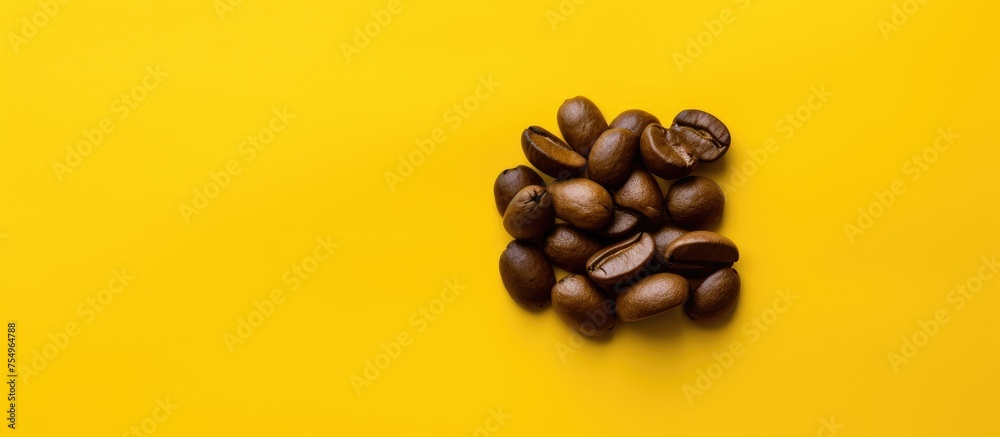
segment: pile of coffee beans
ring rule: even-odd
[[[722,189],[709,178],[689,175],[698,164],[716,161],[726,153],[732,140],[728,129],[718,118],[701,110],[685,110],[676,115],[669,127],[649,112],[627,109],[609,124],[597,105],[583,96],[566,100],[558,110],[557,121],[562,138],[539,126],[530,126],[521,134],[521,147],[527,159],[537,170],[553,178],[549,184],[531,167],[521,165],[501,172],[494,185],[495,202],[506,232],[514,238],[500,256],[499,269],[503,285],[515,302],[529,309],[541,309],[550,303],[561,319],[584,336],[600,336],[611,331],[619,320],[627,322],[649,318],[681,306],[690,319],[704,324],[730,313],[740,292],[740,277],[732,267],[739,257],[738,249],[730,239],[705,229],[719,222],[726,201]],[[656,177],[674,181],[664,196]],[[553,265],[570,273],[557,282]]]

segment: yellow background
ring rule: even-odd
[[[370,42],[348,58],[342,50],[388,1],[314,2],[246,0],[228,10],[210,0],[161,2],[67,2],[23,45],[10,42],[42,8],[36,0],[16,0],[0,8],[0,321],[17,321],[20,373],[73,322],[80,329],[36,375],[18,385],[19,430],[0,433],[29,436],[121,435],[153,416],[158,399],[178,405],[154,435],[485,435],[540,435],[599,434],[830,435],[824,421],[839,435],[997,435],[1000,349],[996,340],[1000,280],[989,281],[959,310],[948,293],[978,275],[983,258],[1000,253],[995,101],[1000,100],[996,3],[928,1],[884,38],[878,21],[890,22],[899,0],[823,2],[657,2],[557,1],[469,2],[407,1]],[[517,140],[522,129],[533,123],[555,129],[555,111],[564,98],[590,96],[611,120],[621,110],[643,107],[667,121],[683,108],[701,108],[720,116],[733,132],[734,144],[725,160],[698,169],[722,182],[751,167],[746,181],[732,186],[721,231],[740,245],[743,291],[733,319],[707,328],[694,325],[678,312],[618,328],[610,339],[579,344],[551,310],[533,315],[511,302],[498,279],[497,258],[508,241],[493,204],[491,184],[502,169],[526,163]],[[106,116],[116,128],[61,182],[52,168]],[[286,298],[232,353],[223,338],[277,288]],[[894,368],[888,357],[941,309],[950,319],[908,362]],[[188,224],[179,210],[234,159],[242,169]],[[852,242],[843,229],[896,181],[907,189]],[[327,236],[339,246],[296,291],[282,278]],[[296,118],[249,162],[239,144],[270,124],[272,110],[285,108]],[[411,341],[359,395],[351,381],[402,331]],[[111,106],[157,66],[169,75],[122,121]],[[932,148],[941,128],[961,135],[916,181],[903,171],[906,162]],[[96,297],[120,267],[136,278],[90,321],[77,308]],[[392,189],[386,180],[437,128],[447,137]],[[789,136],[778,122],[808,103],[813,87],[833,93]],[[799,298],[754,338],[743,327],[768,313],[780,290],[789,290]],[[466,288],[433,321],[418,325],[421,309],[435,304],[448,279]],[[728,22],[680,69],[674,59],[729,9]],[[690,403],[683,389],[711,369],[718,378]],[[711,365],[735,341],[746,349],[720,374]],[[762,165],[747,164],[771,137],[778,147]],[[453,104],[475,105],[460,124],[448,118]],[[474,97],[481,79],[500,83],[489,96]],[[510,416],[497,429],[490,410]]]

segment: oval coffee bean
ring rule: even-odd
[[[634,168],[623,185],[614,194],[613,199],[615,204],[621,207],[629,209],[642,215],[654,226],[659,224],[662,220],[663,205],[662,200],[662,194],[658,184],[652,175],[648,172],[638,168]]]
[[[585,97],[579,96],[574,98],[566,100],[560,107],[557,114],[557,122],[563,137],[572,149],[583,156],[588,156],[592,146],[597,139],[608,127],[607,121],[595,103]]]
[[[688,176],[675,181],[669,188],[665,199],[666,209],[670,220],[677,225],[690,229],[702,229],[717,222],[723,213],[725,198],[724,194],[720,186],[710,179],[699,176]]]
[[[741,283],[738,273],[733,268],[725,268],[717,271],[706,278],[695,288],[693,288],[690,296],[684,308],[687,315],[693,320],[700,323],[708,323],[725,315],[734,307],[739,295]]]
[[[652,124],[660,124],[659,119],[652,114],[643,110],[631,109],[623,112],[616,117],[609,125],[610,128],[622,128],[627,129],[633,132],[637,138],[641,136],[646,127]]]
[[[646,233],[639,233],[633,237],[605,248],[593,255],[587,262],[587,274],[596,282],[603,285],[613,285],[619,282],[631,280],[639,273],[645,269],[654,256],[655,245],[651,236]]]
[[[514,168],[503,170],[497,178],[494,185],[494,192],[496,207],[502,217],[510,202],[517,193],[526,186],[532,185],[545,186],[544,181],[535,171],[525,165],[520,165]]]
[[[603,237],[615,239],[631,235],[637,232],[642,223],[642,216],[630,210],[615,207],[612,220],[604,227],[594,232]]]
[[[643,162],[650,172],[664,179],[676,179],[688,175],[698,163],[698,157],[694,150],[682,142],[677,133],[658,124],[650,124],[643,132],[640,138],[640,154]]]
[[[615,327],[617,320],[614,305],[614,301],[606,297],[601,291],[598,286],[584,275],[570,274],[556,283],[552,290],[552,305],[559,318],[576,331],[586,336],[593,337],[604,335],[609,332]]]
[[[739,259],[739,251],[733,242],[724,236],[711,231],[692,231],[677,238],[666,247],[667,271],[690,277],[697,277],[706,276],[722,268],[730,267]]]
[[[663,226],[652,234],[655,245],[655,254],[656,258],[660,263],[665,264],[667,260],[666,255],[666,249],[671,243],[682,235],[688,232],[687,230],[669,224]]]
[[[584,274],[586,270],[586,265],[588,258],[604,247],[598,240],[584,232],[579,230],[568,224],[557,224],[544,239],[543,248],[544,253],[553,264],[570,272]]]
[[[529,162],[542,172],[556,178],[563,179],[577,175],[585,169],[587,163],[585,157],[572,149],[564,141],[545,129],[537,126],[531,126],[522,132],[521,141],[522,149]]]
[[[616,298],[616,308],[619,319],[626,322],[637,321],[658,315],[684,304],[689,298],[689,285],[687,280],[679,275],[668,273],[658,273],[647,277],[637,282]]]
[[[701,161],[711,162],[720,158],[728,151],[731,141],[730,133],[727,127],[716,117],[706,112],[699,110],[690,109],[680,112],[674,119],[672,129],[679,133],[685,143],[693,149]]]
[[[508,244],[500,258],[499,265],[500,274],[503,285],[515,302],[528,309],[540,309],[549,303],[552,289],[555,283],[554,271],[541,249],[531,243],[515,240]]]
[[[615,128],[607,130],[597,138],[590,152],[588,162],[588,175],[590,179],[609,189],[619,188],[629,176],[632,164],[635,159],[638,148],[638,137],[628,130]]]
[[[613,214],[613,202],[609,193],[597,183],[587,179],[577,178],[563,181],[556,181],[548,186],[547,192],[551,195],[556,217],[573,225],[582,230],[593,231],[601,228],[611,221]]]
[[[542,236],[554,223],[555,214],[551,196],[547,193],[545,188],[537,185],[530,185],[518,192],[507,207],[503,217],[503,225],[506,231],[515,239],[528,240]]]

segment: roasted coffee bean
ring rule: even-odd
[[[532,185],[545,186],[544,181],[535,171],[525,165],[520,165],[516,167],[502,171],[495,181],[494,188],[495,203],[499,213],[502,217],[506,209],[510,202],[517,193],[526,186]]]
[[[566,100],[560,107],[557,114],[557,122],[564,139],[573,150],[585,157],[589,155],[592,146],[599,136],[609,127],[605,118],[597,106],[590,100],[585,97],[580,96]]]
[[[723,213],[725,198],[724,194],[720,186],[710,179],[699,176],[688,176],[675,181],[668,190],[665,200],[667,214],[672,222],[682,227],[690,229],[702,229],[717,222]]]
[[[616,239],[636,233],[642,223],[642,216],[630,210],[617,207],[616,206],[612,220],[604,227],[594,232],[599,236]]]
[[[668,224],[661,227],[652,234],[655,245],[655,255],[657,260],[663,265],[665,265],[667,261],[666,256],[666,248],[675,240],[689,231],[673,225]]]
[[[693,149],[698,156],[700,161],[711,162],[720,158],[728,151],[731,141],[730,131],[718,118],[704,111],[690,109],[681,112],[675,117],[671,129],[677,131],[683,142]]]
[[[547,187],[547,192],[551,195],[556,217],[573,225],[582,230],[593,231],[601,228],[611,221],[613,214],[613,202],[609,193],[597,183],[587,179],[577,178],[554,182]]]
[[[616,309],[619,319],[625,322],[637,321],[658,315],[683,304],[689,299],[689,285],[687,280],[679,275],[668,273],[659,273],[647,277],[638,281],[617,297],[616,302]]]
[[[529,242],[514,240],[509,243],[500,258],[499,265],[500,275],[504,286],[514,301],[528,309],[540,309],[549,303],[552,289],[555,283],[554,271],[541,249]]]
[[[739,257],[738,249],[732,241],[718,233],[707,231],[693,231],[680,236],[667,246],[665,251],[667,259],[667,271],[690,277],[706,276],[722,268],[731,267]]]
[[[530,240],[542,236],[554,223],[555,214],[551,196],[547,193],[545,188],[537,185],[530,185],[519,191],[511,201],[505,212],[503,219],[503,225],[506,231],[515,239]]]
[[[695,151],[681,140],[675,131],[665,128],[659,124],[650,124],[645,129],[640,138],[640,154],[643,162],[650,172],[664,179],[676,179],[690,174],[699,161],[698,157]]]
[[[651,236],[646,233],[639,233],[633,237],[607,247],[594,254],[587,262],[587,274],[596,282],[603,285],[613,285],[619,282],[630,280],[645,269],[654,255],[655,245]]]
[[[607,130],[598,137],[590,152],[587,169],[589,178],[610,190],[620,187],[630,175],[630,171],[638,149],[638,137],[628,130],[615,128]]]
[[[645,217],[650,225],[655,226],[661,222],[663,209],[662,194],[658,184],[653,176],[649,172],[635,167],[630,173],[624,184],[614,192],[613,200],[617,206],[635,211]]]
[[[556,313],[565,323],[578,332],[586,336],[593,337],[600,336],[608,333],[615,327],[617,320],[614,305],[614,301],[606,297],[601,291],[598,286],[584,275],[570,274],[556,283],[552,290],[552,306]]]
[[[544,253],[553,264],[569,272],[585,274],[587,261],[593,254],[603,248],[603,244],[590,235],[567,224],[557,224],[550,231],[544,239],[543,248]]]
[[[623,112],[612,121],[609,126],[611,128],[622,128],[627,129],[634,133],[637,138],[641,136],[646,127],[652,124],[660,124],[659,119],[653,115],[645,111],[636,109],[631,109]]]
[[[536,126],[531,126],[523,131],[521,138],[522,149],[529,162],[542,172],[551,176],[562,179],[579,175],[585,168],[587,163],[585,156],[575,151],[560,138],[543,128]]]
[[[728,267],[717,271],[700,282],[696,287],[692,287],[691,295],[684,307],[685,313],[693,320],[700,323],[708,323],[721,317],[730,312],[738,299],[741,286],[740,278],[736,270]]]

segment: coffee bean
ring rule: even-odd
[[[499,267],[501,279],[504,286],[514,301],[528,309],[540,309],[549,303],[552,289],[555,283],[554,271],[541,249],[529,242],[514,240],[508,244],[500,258]]]
[[[667,261],[666,254],[666,248],[675,240],[689,231],[673,225],[668,224],[662,226],[652,234],[655,245],[655,254],[656,258],[661,264],[665,265]]]
[[[661,191],[658,184],[649,172],[635,167],[630,173],[624,184],[614,193],[613,200],[617,206],[631,210],[644,216],[652,226],[658,225],[662,220],[662,213],[663,207]]]
[[[608,189],[615,189],[621,186],[629,176],[632,164],[635,158],[638,148],[638,137],[628,130],[615,128],[607,130],[597,138],[590,152],[588,163],[588,177]]]
[[[596,282],[603,285],[613,285],[619,282],[632,279],[646,267],[654,255],[655,245],[651,236],[646,233],[639,233],[633,237],[607,247],[591,256],[587,263],[587,274]]]
[[[650,172],[664,179],[676,179],[690,174],[699,161],[697,154],[693,149],[683,142],[681,137],[675,131],[665,128],[659,124],[650,124],[645,129],[640,138],[640,155],[643,162]]]
[[[554,223],[555,214],[551,196],[547,193],[545,188],[537,185],[530,185],[518,192],[508,206],[503,217],[503,225],[506,231],[515,239],[530,240],[542,236]]]
[[[666,209],[670,220],[677,225],[690,229],[702,229],[717,222],[723,213],[725,198],[724,194],[720,186],[710,179],[699,176],[688,176],[674,182],[669,188],[665,199]]]
[[[609,193],[597,183],[587,179],[577,178],[554,182],[547,187],[547,192],[551,195],[556,217],[573,225],[582,230],[593,231],[601,228],[611,221],[613,214],[613,202]]]
[[[717,271],[703,280],[696,287],[692,287],[691,295],[684,307],[686,314],[693,320],[700,323],[708,323],[725,315],[734,307],[739,295],[741,283],[738,273],[733,268],[725,268]]]
[[[556,178],[563,179],[580,174],[585,168],[587,163],[585,156],[576,152],[560,138],[543,128],[536,126],[531,126],[523,131],[521,138],[522,149],[529,162],[542,172]]]
[[[516,167],[502,171],[495,181],[494,188],[495,203],[499,213],[502,217],[506,209],[510,202],[517,193],[526,186],[532,185],[545,186],[544,181],[535,171],[525,165],[520,165]]]
[[[630,130],[637,138],[641,136],[646,127],[652,124],[660,124],[659,119],[648,112],[636,109],[631,109],[623,112],[616,117],[609,125],[610,128],[622,128]]]
[[[617,207],[616,206],[612,220],[604,227],[595,231],[596,234],[603,237],[615,239],[634,234],[637,232],[642,223],[642,216],[630,210]]]
[[[680,112],[674,119],[671,130],[677,131],[683,142],[693,149],[701,161],[712,162],[722,157],[729,150],[731,139],[729,130],[718,118],[704,111],[691,109]]]
[[[586,336],[593,337],[604,335],[611,331],[616,326],[617,318],[614,307],[614,301],[606,297],[601,291],[598,286],[584,275],[571,274],[558,281],[552,289],[552,305],[559,318],[576,331]]]
[[[689,285],[687,280],[679,275],[668,273],[659,273],[647,277],[637,282],[616,298],[616,308],[619,319],[626,322],[641,320],[657,315],[684,304],[689,298]]]
[[[589,258],[603,247],[600,241],[568,224],[557,224],[550,231],[544,239],[543,248],[544,253],[553,264],[570,272],[584,274],[586,270],[586,264]]]
[[[592,146],[599,136],[609,127],[604,116],[596,105],[585,97],[579,96],[574,98],[566,100],[560,107],[557,114],[557,122],[563,137],[572,149],[583,156],[588,156]]]
[[[668,245],[665,251],[667,259],[667,271],[690,277],[706,276],[722,268],[730,267],[739,257],[738,249],[732,241],[718,233],[707,231],[693,231],[680,236]]]

